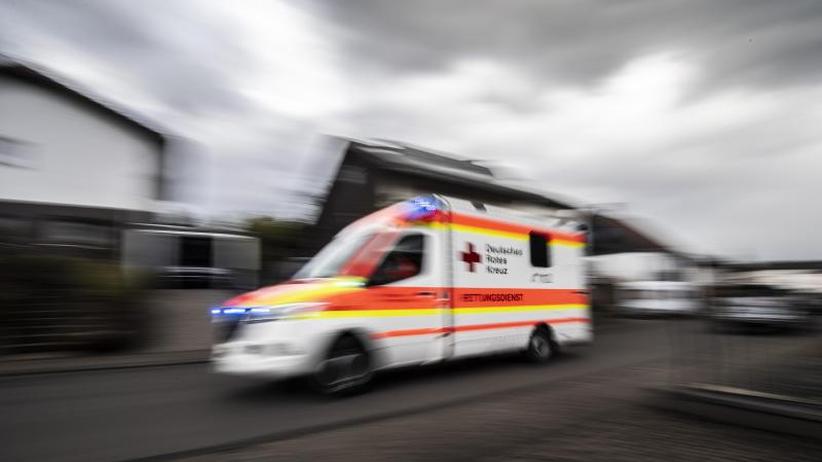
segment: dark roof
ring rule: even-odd
[[[771,270],[803,270],[822,271],[822,261],[804,260],[798,261],[769,261],[759,262],[733,263],[722,265],[727,269],[735,271],[748,271]]]
[[[156,123],[148,121],[143,117],[102,98],[87,89],[81,89],[80,86],[60,76],[49,70],[45,70],[39,66],[6,55],[0,54],[0,75],[8,76],[26,82],[53,90],[91,109],[107,115],[119,123],[142,133],[161,144],[165,142],[165,130],[161,130]]]
[[[377,140],[375,143],[352,141],[347,149],[376,168],[420,178],[425,178],[450,184],[479,188],[485,191],[505,198],[538,204],[559,209],[585,209],[567,200],[549,197],[542,193],[500,183],[495,177],[492,170],[473,161],[446,154],[436,153],[431,151],[397,142]],[[688,259],[692,257],[676,250],[624,220],[614,218],[596,213],[593,218],[593,230],[594,236],[593,253],[597,255],[627,252],[664,252]]]
[[[573,205],[550,198],[538,193],[505,185],[497,182],[489,168],[473,161],[433,152],[415,147],[392,142],[370,144],[356,141],[349,144],[348,151],[378,169],[405,174],[409,176],[422,178],[475,188],[480,188],[490,193],[498,194],[508,199],[519,200],[536,203],[559,209],[574,209]]]
[[[383,149],[392,153],[386,160],[392,160],[399,163],[410,164],[419,167],[440,168],[455,169],[463,172],[483,175],[493,177],[493,173],[489,168],[476,163],[472,160],[462,159],[454,155],[439,153],[402,143],[387,141]]]
[[[662,252],[679,254],[666,245],[622,220],[615,219],[601,214],[596,214],[593,219],[594,236],[593,249],[593,254],[607,254],[629,252]]]
[[[333,173],[338,176],[343,164],[354,160],[378,171],[397,173],[414,180],[421,180],[421,184],[438,184],[457,187],[510,202],[519,202],[565,210],[578,210],[586,215],[592,211],[581,204],[508,182],[504,183],[494,177],[493,171],[487,167],[474,161],[432,151],[392,141],[377,140],[373,142],[331,137],[343,143],[330,150],[335,153]],[[649,235],[639,226],[595,212],[593,216],[593,253],[598,255],[627,252],[663,252],[694,261],[696,256],[683,253]],[[335,182],[331,181],[327,190],[321,195],[328,201]],[[321,209],[318,222],[322,222],[328,211],[327,203]]]

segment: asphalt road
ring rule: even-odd
[[[454,402],[469,400],[482,396],[530,389],[561,380],[667,358],[672,348],[672,323],[689,323],[685,321],[623,321],[599,330],[596,341],[592,346],[574,350],[546,366],[535,366],[507,357],[457,362],[444,366],[405,370],[381,376],[371,393],[339,400],[324,398],[299,388],[212,375],[207,365],[193,365],[46,375],[0,379],[0,439],[0,461],[108,461],[141,458],[324,426],[328,428],[358,419],[402,413],[417,409],[437,409]]]

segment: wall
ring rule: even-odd
[[[19,166],[0,165],[0,200],[45,202],[72,205],[137,210],[148,210],[156,195],[156,176],[160,166],[159,143],[106,114],[50,88],[46,88],[6,76],[0,76],[0,137],[20,142],[24,153]]]

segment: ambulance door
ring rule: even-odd
[[[530,272],[527,234],[522,233],[521,227],[483,217],[464,215],[454,215],[452,260],[453,264],[454,286],[453,307],[454,357],[461,357],[511,349],[526,342],[520,338],[529,334],[529,312],[518,308],[525,303],[525,290]]]
[[[490,327],[498,322],[498,315],[492,307],[492,302],[483,300],[490,299],[489,295],[495,294],[498,287],[505,287],[505,275],[489,272],[487,245],[495,244],[494,238],[482,233],[457,229],[452,234],[453,248],[452,252],[454,285],[453,304],[453,353],[455,357],[461,357],[484,353],[493,350],[498,343],[496,338],[501,332]]]
[[[445,231],[429,228],[411,228],[399,233],[393,245],[385,251],[382,260],[369,279],[370,298],[374,313],[372,330],[385,348],[389,362],[394,365],[434,361],[442,358],[445,352],[448,331],[444,322],[443,312],[448,308],[448,294],[444,282],[443,257],[444,253],[442,235]]]

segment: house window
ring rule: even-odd
[[[535,267],[541,267],[546,268],[551,266],[550,244],[550,237],[545,233],[532,231],[529,233],[530,251],[530,255],[531,265]]]
[[[33,153],[30,144],[21,141],[6,137],[0,135],[0,167],[33,168]]]
[[[213,266],[213,238],[209,236],[181,236],[180,241],[179,256],[179,262],[180,266],[189,267],[194,267],[207,268]]]

